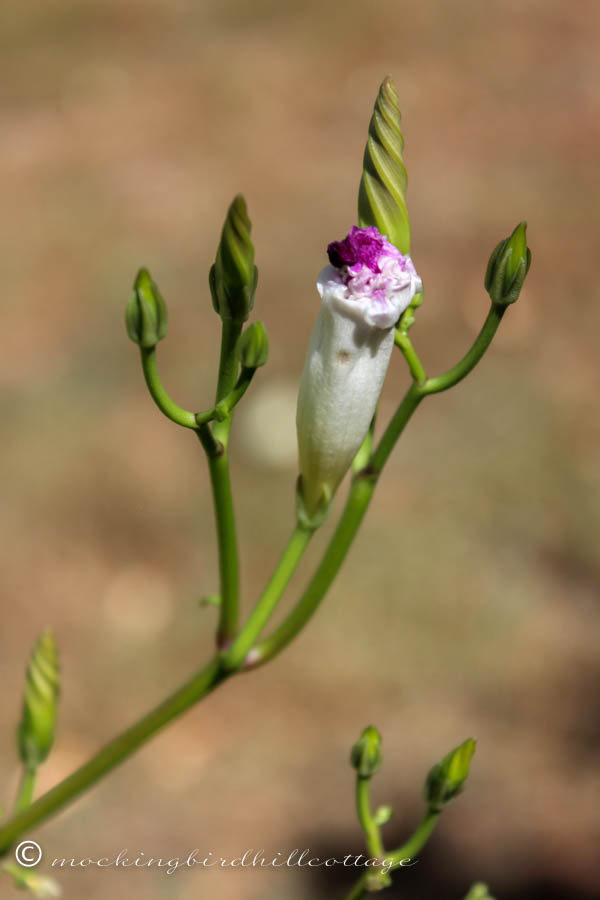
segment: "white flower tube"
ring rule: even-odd
[[[317,286],[322,299],[322,306],[312,334],[301,380],[297,410],[297,422],[302,502],[309,517],[327,506],[365,438],[378,401],[394,344],[394,326],[415,295],[423,289],[410,257],[403,255],[373,227],[361,228],[353,227],[345,240],[328,245],[328,253],[331,263],[319,273]]]

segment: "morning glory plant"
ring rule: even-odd
[[[242,195],[236,196],[228,209],[208,281],[214,309],[220,320],[221,342],[213,404],[201,411],[183,409],[166,392],[158,371],[157,349],[168,330],[168,307],[148,269],[139,269],[125,312],[126,331],[139,350],[141,367],[149,393],[160,411],[177,425],[192,433],[203,451],[212,488],[219,566],[219,591],[209,601],[218,607],[214,655],[182,685],[52,789],[35,798],[36,775],[53,747],[60,689],[58,654],[53,635],[47,631],[36,644],[27,671],[21,719],[16,741],[23,774],[11,814],[0,825],[0,857],[6,857],[30,829],[43,823],[109,773],[168,724],[233,677],[248,674],[276,657],[305,627],[326,596],[361,525],[385,465],[411,417],[428,396],[451,389],[473,370],[488,348],[508,307],[517,300],[531,262],[524,221],[492,251],[484,281],[491,303],[482,328],[468,352],[445,373],[429,376],[409,336],[423,297],[423,283],[410,254],[410,226],[406,203],[407,174],[403,159],[404,142],[396,88],[389,77],[381,84],[369,127],[358,194],[358,215],[342,240],[323,241],[328,260],[315,281],[320,303],[301,378],[297,411],[299,471],[290,537],[265,587],[249,613],[240,609],[240,578],[237,531],[229,464],[229,441],[237,407],[258,372],[269,361],[266,325],[258,320],[248,324],[257,293],[258,275],[247,207]],[[388,805],[372,810],[370,795],[371,779],[381,765],[381,735],[370,725],[352,750],[351,762],[356,774],[356,808],[370,857],[390,863],[360,877],[346,898],[352,900],[387,887],[401,862],[420,853],[445,808],[465,787],[475,743],[466,739],[430,770],[424,788],[425,812],[423,820],[401,848],[385,851],[382,829],[392,813]],[[280,624],[270,628],[270,622],[307,547],[327,515],[333,515],[332,499],[350,469],[348,495],[317,565],[298,598],[291,600]],[[408,367],[412,382],[378,437],[375,430],[377,405],[395,347]],[[0,868],[36,896],[56,896],[56,884],[7,858]],[[468,900],[491,896],[480,883],[468,893]]]

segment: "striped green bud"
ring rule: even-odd
[[[130,339],[143,348],[150,349],[166,336],[167,328],[167,310],[165,302],[146,268],[141,268],[136,277],[131,297],[127,305],[125,318],[127,331]]]
[[[358,218],[360,227],[375,226],[403,254],[410,253],[410,227],[406,203],[407,174],[403,159],[404,140],[401,129],[401,119],[396,88],[391,78],[387,77],[381,84],[370,123],[363,162],[363,171],[360,183],[358,202]]]
[[[350,756],[351,765],[355,768],[359,777],[368,778],[375,774],[382,763],[381,736],[375,727],[369,726],[363,732],[360,739],[352,748]]]
[[[469,773],[470,763],[475,750],[476,741],[470,738],[453,750],[439,763],[433,766],[427,777],[425,785],[425,799],[431,812],[439,812],[462,791]]]
[[[256,369],[266,364],[268,358],[269,346],[266,328],[262,322],[257,321],[244,330],[239,339],[237,347],[239,359],[241,364],[244,368]]]
[[[221,318],[237,322],[246,321],[253,306],[258,274],[254,261],[254,247],[250,239],[251,223],[247,213],[246,203],[242,195],[237,195],[228,210],[214,264],[209,272],[209,283],[214,308]]]
[[[59,693],[59,673],[57,649],[51,632],[46,631],[40,637],[33,650],[26,674],[25,694],[21,721],[17,731],[17,740],[19,755],[25,767],[30,770],[34,769],[46,759],[53,743],[57,714],[57,708]]]
[[[512,234],[497,245],[492,253],[488,263],[485,278],[485,287],[493,303],[504,306],[515,302],[518,298],[531,263],[531,252],[527,246],[526,237],[526,222],[521,222],[514,230]]]

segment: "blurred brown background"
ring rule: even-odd
[[[316,855],[362,851],[347,750],[367,723],[384,733],[386,759],[375,797],[395,805],[388,844],[401,840],[419,816],[421,783],[429,766],[471,733],[480,739],[468,791],[446,814],[418,866],[400,873],[388,896],[460,900],[473,880],[485,879],[502,900],[598,897],[600,701],[598,647],[598,297],[600,8],[594,1],[321,3],[164,0],[7,2],[2,9],[0,270],[2,274],[2,579],[3,591],[1,744],[4,802],[11,803],[18,770],[13,744],[26,658],[41,628],[51,625],[60,644],[64,685],[59,738],[39,784],[46,789],[191,673],[211,653],[215,613],[198,607],[199,596],[217,589],[212,512],[204,459],[195,439],[160,416],[145,392],[136,349],[125,336],[123,310],[137,266],[148,264],[170,305],[170,332],[159,353],[164,381],[180,403],[196,409],[211,404],[219,334],[206,283],[227,204],[238,190],[248,199],[260,276],[255,312],[268,326],[273,352],[240,409],[232,443],[246,606],[262,588],[292,526],[295,468],[294,395],[318,301],[314,283],[330,240],[342,237],[353,222],[366,130],[379,82],[390,71],[396,82],[403,110],[415,263],[427,287],[413,338],[432,375],[452,365],[470,344],[488,308],[482,281],[488,254],[521,218],[527,218],[534,262],[524,291],[484,361],[463,385],[421,407],[385,473],[359,538],[325,605],[296,644],[269,667],[224,686],[63,815],[33,833],[51,858],[133,854],[185,856],[194,848],[232,857],[251,847],[272,853],[308,846]],[[349,874],[288,869],[164,872],[97,869],[57,873],[66,898],[342,898]],[[408,379],[398,356],[387,379],[382,418],[390,414]],[[319,534],[287,602],[301,589],[324,544]]]

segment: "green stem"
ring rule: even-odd
[[[401,867],[403,862],[408,860],[413,861],[416,855],[425,845],[429,839],[437,823],[440,813],[428,811],[422,821],[410,838],[399,848],[392,852],[385,853],[385,859],[393,861],[389,870],[385,875],[381,872],[377,873],[365,873],[360,877],[346,896],[345,900],[361,900],[373,891],[384,888],[389,884],[388,877],[389,873]]]
[[[220,421],[226,419],[243,396],[249,386],[256,371],[255,368],[243,367],[234,387],[226,397],[218,402],[215,407],[215,417]]]
[[[15,813],[19,813],[31,805],[35,788],[36,770],[24,766],[14,807]]]
[[[468,375],[481,358],[489,346],[494,336],[507,307],[493,304],[481,329],[471,348],[463,358],[453,367],[442,375],[427,379],[422,388],[424,394],[432,394],[447,390],[455,385]]]
[[[19,836],[50,817],[131,755],[152,736],[173,719],[181,714],[203,698],[229,676],[221,668],[219,660],[215,658],[163,702],[99,751],[94,757],[24,810],[0,827],[0,854],[5,853]]]
[[[237,381],[238,360],[236,352],[236,346],[243,327],[242,323],[224,319],[222,322],[221,345],[218,380],[216,394],[216,403],[224,399],[233,389]]]
[[[282,651],[304,627],[316,610],[335,578],[363,519],[375,488],[377,478],[395,443],[422,398],[417,386],[412,385],[385,432],[368,466],[354,476],[345,508],[322,559],[313,577],[298,603],[284,621],[264,640],[254,648],[248,668],[263,664]]]
[[[401,847],[394,851],[387,854],[388,859],[393,859],[392,871],[400,867],[403,860],[409,860],[413,861],[416,856],[423,848],[429,839],[438,822],[441,813],[438,811],[427,810],[426,814],[417,828],[411,836]]]
[[[427,376],[424,368],[408,336],[407,332],[401,329],[396,329],[395,334],[395,344],[401,351],[406,360],[413,379],[419,383],[425,382]]]
[[[221,648],[227,645],[235,635],[238,625],[239,587],[239,567],[237,545],[237,537],[227,449],[221,442],[216,440],[206,425],[199,435],[207,454],[216,523],[218,550],[220,585],[219,623],[217,630],[217,646]],[[212,444],[209,439],[209,434],[212,439]]]
[[[295,529],[279,562],[272,576],[243,629],[232,645],[224,654],[222,659],[224,667],[228,670],[236,670],[243,664],[249,651],[272,614],[299,562],[314,532],[299,524]]]
[[[377,859],[382,860],[386,855],[381,836],[380,828],[374,820],[370,803],[370,777],[367,777],[358,775],[356,781],[356,806],[358,818],[364,833],[366,845],[370,856]]]
[[[170,397],[163,386],[158,373],[156,355],[156,348],[144,348],[140,348],[142,366],[145,380],[151,395],[161,412],[175,423],[187,428],[196,429],[198,425],[198,419],[194,414],[177,405]],[[212,417],[211,412],[199,415]]]
[[[220,592],[219,622],[217,629],[217,646],[222,649],[233,639],[237,631],[239,614],[239,562],[237,544],[237,535],[229,470],[228,445],[231,426],[231,415],[227,415],[222,421],[215,422],[210,433],[213,441],[213,450],[208,449],[208,426],[199,436],[207,453],[216,522],[219,560]],[[223,319],[222,326],[220,362],[216,398],[216,404],[225,399],[235,386],[238,366],[236,347],[243,324]]]

